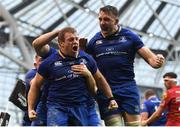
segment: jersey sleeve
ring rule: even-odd
[[[38,70],[33,70],[33,69],[29,71],[28,71],[25,76],[25,81],[26,87],[25,85],[26,91],[26,93],[28,93],[30,88],[30,83],[32,79],[33,79],[36,74],[36,71]]]
[[[141,107],[141,112],[148,112],[148,111],[147,107],[146,102],[143,102],[142,106]]]
[[[46,60],[42,62],[39,67],[37,72],[44,78],[48,78],[49,74],[49,72],[48,61]]]
[[[93,38],[87,43],[86,48],[86,52],[92,55],[93,55],[94,49],[94,47],[95,39]]]
[[[95,34],[94,37],[93,36],[87,44],[86,47],[86,52],[92,55],[94,55],[94,53],[96,42],[97,41],[102,38],[100,32],[99,32]]]
[[[128,37],[129,35],[131,40],[132,40],[136,51],[144,46],[144,44],[140,37],[140,36],[133,32],[127,29],[126,33]]]
[[[89,58],[88,64],[88,68],[92,74],[95,74],[97,71],[97,66],[96,62],[92,56],[88,55],[88,60]]]
[[[144,46],[144,44],[139,36],[135,34],[132,34],[133,39],[135,48],[136,51]]]
[[[57,51],[55,50],[57,49],[55,49],[51,47],[50,48],[50,49],[47,54],[46,54],[43,56],[41,57],[44,59],[48,58],[50,56]]]
[[[36,71],[32,69],[33,70],[28,71],[25,76],[25,83],[30,84],[30,82],[34,77],[36,75]]]

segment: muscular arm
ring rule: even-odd
[[[50,48],[48,44],[50,42],[55,38],[58,36],[59,30],[57,30],[55,31],[49,32],[40,36],[33,41],[32,44],[36,52],[39,56],[44,56],[44,54],[46,54],[49,50]]]
[[[37,101],[38,95],[39,97],[39,92],[44,80],[44,78],[40,75],[37,73],[36,72],[36,76],[34,78],[33,80],[32,78],[31,85],[28,95],[28,110],[30,118],[31,118],[30,112],[35,110],[34,109],[34,108]]]
[[[109,85],[102,74],[101,74],[99,70],[97,70],[97,71],[93,76],[97,84],[97,87],[101,90],[102,90],[106,97],[109,98],[113,97],[113,95],[111,89]]]
[[[148,112],[142,112],[141,115],[141,121],[147,120],[148,118]]]
[[[114,99],[113,96],[111,89],[109,85],[104,77],[100,72],[98,69],[97,71],[93,76],[97,84],[97,87],[101,90],[102,90],[105,96],[109,99],[110,99],[109,102],[108,110],[109,108],[110,110],[118,108],[118,105]]]
[[[96,94],[97,87],[96,89],[96,83],[92,74],[91,75],[90,71],[86,77],[87,86],[92,95],[95,96]]]
[[[150,49],[146,47],[142,47],[142,48],[138,50],[139,55],[150,65],[154,68],[159,68],[163,65],[165,60],[163,56],[161,54],[157,54],[157,55],[153,53]]]

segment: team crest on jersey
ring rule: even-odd
[[[87,63],[86,59],[82,58],[80,60],[81,62],[79,63],[84,64],[86,65]]]
[[[56,66],[62,66],[62,61],[57,61],[53,64]]]
[[[96,43],[96,45],[102,44],[102,40],[97,40]]]
[[[120,37],[119,40],[120,42],[124,42],[127,41],[126,37],[124,36]]]

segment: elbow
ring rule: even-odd
[[[32,43],[32,47],[36,50],[38,49],[38,42],[36,38]]]
[[[155,117],[157,118],[161,117],[162,113],[160,112],[156,112]]]
[[[102,78],[98,77],[100,78],[96,78],[95,80],[97,88],[101,89],[102,85],[101,87],[102,82]]]

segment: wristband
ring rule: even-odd
[[[108,98],[109,103],[111,100],[115,100],[114,97],[109,97],[111,98]]]

